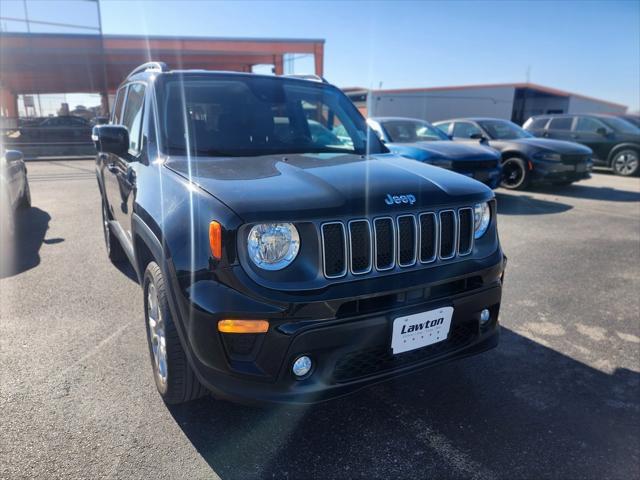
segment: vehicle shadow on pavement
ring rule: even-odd
[[[498,214],[507,215],[530,215],[553,214],[561,213],[569,210],[574,207],[564,203],[548,201],[534,198],[530,196],[521,194],[507,194],[496,191],[497,207]]]
[[[36,207],[32,207],[27,210],[17,212],[15,237],[10,240],[3,239],[0,249],[0,279],[16,275],[36,267],[40,262],[39,251],[43,243],[54,244],[64,241],[64,239],[57,238],[44,240],[51,218],[48,213]]]
[[[598,187],[576,184],[568,186],[551,188],[552,187],[541,187],[535,191],[544,193],[567,197],[614,202],[636,202],[640,201],[640,191],[620,190],[608,187]]]
[[[265,408],[246,407],[208,398],[170,409],[174,419],[212,469],[222,478],[497,478],[632,478],[638,471],[640,391],[640,374],[624,369],[604,373],[503,327],[500,347],[490,352],[420,372],[360,391],[351,396],[314,406]]]

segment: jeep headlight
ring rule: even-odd
[[[298,253],[300,245],[299,235],[295,226],[290,223],[271,223],[267,224],[259,224],[252,227],[248,236],[248,254],[253,263],[260,268],[267,270],[280,270],[286,267],[294,260]]]
[[[491,213],[489,205],[486,201],[475,205],[474,208],[474,238],[477,239],[481,238],[486,232],[490,223],[491,217]]]

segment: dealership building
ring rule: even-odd
[[[343,89],[365,116],[397,116],[419,118],[432,122],[451,118],[480,116],[507,119],[519,124],[524,123],[530,116],[542,114],[567,113],[609,113],[620,114],[626,112],[627,106],[583,95],[529,83],[511,83],[509,84],[495,84],[445,87],[375,90],[368,90],[356,87]]]

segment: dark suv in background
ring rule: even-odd
[[[93,136],[98,152],[96,170],[101,196],[104,233],[109,256],[115,261],[130,259],[142,286],[149,351],[158,392],[168,404],[194,399],[209,389],[221,397],[264,402],[314,402],[341,395],[399,375],[421,375],[418,369],[496,347],[499,336],[498,317],[505,260],[498,239],[495,198],[492,190],[481,183],[452,172],[391,154],[369,129],[355,106],[340,90],[326,82],[242,73],[195,71],[168,71],[163,64],[154,63],[137,68],[118,89],[111,125],[95,126]]]
[[[616,174],[626,176],[637,175],[640,171],[640,129],[628,121],[613,115],[594,114],[561,115],[544,115],[532,117],[525,122],[524,129],[539,137],[577,142],[589,147],[593,152],[593,160],[595,165],[611,167]]]
[[[483,143],[498,150],[502,156],[503,175],[502,186],[509,189],[524,189],[533,183],[551,183],[561,185],[567,185],[579,180],[589,178],[592,165],[590,149],[571,142],[537,138],[514,123],[503,119],[473,117],[475,118],[460,118],[436,122],[433,124],[455,141],[469,143]]]

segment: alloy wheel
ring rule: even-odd
[[[637,172],[640,162],[638,155],[635,151],[629,150],[624,150],[616,155],[613,161],[613,169],[615,173],[625,176],[630,176]]]
[[[503,179],[502,184],[507,188],[516,188],[521,185],[523,181],[525,176],[525,172],[519,162],[512,160],[506,160],[503,166]]]
[[[148,287],[147,298],[147,315],[150,340],[154,363],[154,371],[160,388],[166,388],[168,371],[167,366],[166,338],[165,333],[165,326],[158,300],[157,290],[154,283],[150,282]]]

